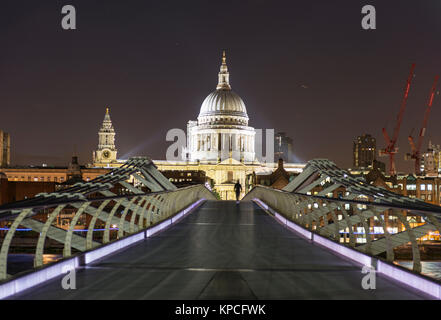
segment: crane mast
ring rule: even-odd
[[[398,151],[396,144],[398,137],[408,97],[410,90],[411,83],[414,75],[415,64],[412,64],[411,68],[406,84],[404,91],[404,95],[401,104],[399,114],[398,113],[396,124],[393,133],[392,140],[389,136],[385,128],[382,129],[383,135],[385,140],[386,146],[384,149],[380,150],[379,155],[382,156],[389,156],[389,168],[391,176],[396,175],[395,159],[395,155]]]
[[[421,165],[420,167],[421,159],[421,149],[426,130],[428,120],[432,106],[436,90],[437,83],[439,79],[439,76],[435,76],[434,82],[431,89],[429,97],[423,120],[422,126],[419,133],[418,140],[417,144],[415,145],[412,135],[409,135],[408,140],[411,147],[411,154],[407,158],[415,159],[415,174],[421,174]]]

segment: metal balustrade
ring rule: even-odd
[[[121,167],[113,170],[106,174],[86,183],[78,183],[71,187],[54,193],[38,195],[34,198],[0,206],[0,222],[12,222],[1,243],[0,258],[0,281],[10,277],[7,273],[9,249],[19,226],[23,226],[39,233],[35,251],[34,268],[42,267],[45,243],[48,238],[55,240],[63,245],[63,259],[72,256],[72,248],[80,252],[96,248],[111,242],[110,231],[114,224],[117,228],[117,240],[153,226],[171,217],[199,200],[204,199],[216,200],[215,196],[203,185],[197,185],[178,189],[163,176],[149,159],[143,158],[132,158]],[[67,229],[58,228],[54,223],[59,215],[63,213],[65,209],[71,211],[72,219]],[[74,233],[76,224],[84,215],[88,216],[86,237]],[[94,239],[94,229],[99,220],[105,225],[102,240]],[[47,214],[47,219],[43,221],[32,218],[41,213]],[[125,190],[124,194],[116,194],[110,190],[116,187]],[[144,187],[148,188],[153,192],[145,192],[140,189]]]
[[[244,200],[258,200],[264,203],[278,213],[283,215],[285,219],[305,228],[316,234],[327,238],[371,256],[378,257],[385,255],[385,260],[391,262],[395,260],[394,253],[394,248],[410,243],[413,259],[413,271],[421,273],[421,261],[418,240],[433,231],[438,231],[441,235],[441,207],[426,203],[420,200],[406,197],[393,193],[385,189],[368,184],[362,179],[353,177],[346,171],[339,168],[330,160],[311,160],[302,173],[293,180],[282,191],[263,186],[254,187],[244,198]],[[388,230],[385,217],[395,217],[402,225],[402,232],[392,233]],[[421,216],[421,223],[412,227],[406,216]],[[338,188],[344,188],[345,196],[341,198],[336,198],[329,195]],[[383,232],[377,233],[372,232],[372,222],[376,222]],[[318,190],[315,195],[311,194],[313,190]]]
[[[310,161],[303,171],[282,190],[261,186],[254,187],[242,200],[253,200],[275,214],[276,218],[314,242],[347,256],[355,257],[361,263],[374,266],[379,273],[411,282],[412,286],[441,299],[441,284],[421,276],[421,260],[418,240],[433,231],[441,232],[441,207],[396,194],[385,189],[368,184],[362,179],[353,177],[330,161],[318,159]],[[8,221],[9,227],[1,243],[0,258],[0,280],[6,296],[16,293],[21,284],[12,284],[16,277],[9,281],[7,270],[10,247],[20,225],[39,233],[35,248],[34,267],[42,267],[45,244],[48,238],[61,243],[63,247],[62,255],[64,259],[60,264],[78,264],[80,255],[73,254],[74,250],[85,253],[85,261],[94,261],[123,246],[121,242],[134,243],[173,223],[203,200],[216,200],[215,196],[203,185],[199,185],[178,189],[163,176],[148,158],[132,158],[121,167],[86,183],[80,183],[54,193],[38,195],[34,198],[0,206],[0,222]],[[394,249],[410,243],[413,260],[413,273],[396,268],[389,263],[395,260]],[[65,229],[59,228],[54,222],[65,211],[70,212],[71,224]],[[85,236],[75,233],[75,226],[83,217],[87,217]],[[400,232],[390,232],[387,217],[394,217],[400,226]],[[94,237],[94,231],[98,223],[103,227],[102,237]],[[409,216],[420,218],[420,223],[412,224],[407,220]],[[383,232],[373,232],[373,225],[377,226]],[[32,276],[43,270],[36,268]],[[115,224],[117,232],[110,233]],[[41,213],[45,214],[45,219],[41,219]],[[338,192],[342,197],[333,195]]]

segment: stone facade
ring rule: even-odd
[[[14,166],[12,167],[4,168],[0,169],[0,173],[3,173],[9,181],[24,182],[48,182],[63,183],[72,177],[72,168],[68,167],[56,167],[48,166],[44,167],[28,166]],[[87,168],[83,166],[80,166],[79,173],[84,181],[90,181],[103,174],[107,173],[110,169],[100,168]]]
[[[242,192],[241,197],[252,188],[249,177],[258,173],[271,174],[278,165],[273,163],[261,163],[256,159],[255,148],[255,128],[248,126],[249,119],[244,101],[231,89],[229,80],[230,76],[226,62],[226,57],[224,51],[218,79],[218,84],[215,91],[209,94],[203,102],[200,111],[197,121],[192,120],[187,123],[187,147],[183,161],[172,162],[161,160],[153,160],[160,171],[168,170],[191,171],[204,171],[207,177],[213,180],[215,190],[223,200],[235,200],[234,184],[239,181],[242,186]],[[298,173],[303,170],[304,164],[289,164],[290,171]]]
[[[222,58],[222,62],[218,76],[218,84],[215,91],[209,94],[203,102],[200,111],[197,121],[189,121],[187,125],[187,145],[186,160],[195,161],[200,161],[221,162],[226,159],[231,158],[241,162],[255,162],[255,129],[247,125],[249,120],[244,102],[236,93],[232,91],[229,81],[229,73],[226,61],[225,51]]]
[[[115,132],[110,116],[109,108],[106,108],[106,113],[101,127],[98,133],[99,138],[98,149],[93,152],[93,167],[112,167],[119,166],[117,160],[117,150],[115,146]]]
[[[254,163],[243,163],[234,159],[230,158],[219,163],[215,163],[191,161],[185,161],[171,162],[163,160],[153,160],[159,171],[169,170],[186,171],[204,171],[207,177],[213,180],[215,190],[220,196],[222,200],[235,200],[234,184],[239,180],[242,186],[242,192],[241,197],[243,197],[254,185],[249,177],[256,174],[271,174],[275,168],[273,163],[268,164]],[[289,175],[297,174],[301,173],[305,165],[303,164],[285,164],[284,170],[287,170]]]

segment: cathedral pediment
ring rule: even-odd
[[[241,162],[233,158],[230,158],[226,159],[222,161],[218,164],[216,165],[238,165],[245,166],[244,163]]]

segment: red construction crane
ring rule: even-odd
[[[380,156],[384,156],[389,155],[389,165],[390,175],[396,175],[396,170],[394,158],[396,153],[398,152],[398,147],[395,146],[397,141],[399,132],[403,117],[407,101],[411,83],[414,75],[415,64],[412,64],[410,72],[407,81],[404,92],[404,96],[402,101],[395,128],[393,134],[392,139],[390,139],[385,128],[382,129],[382,130],[386,145],[385,149],[380,150],[379,153]]]
[[[422,144],[425,134],[428,120],[431,109],[435,94],[437,83],[440,76],[436,76],[433,85],[431,89],[429,98],[425,112],[423,121],[421,129],[419,135],[417,145],[415,145],[414,140],[411,133],[408,138],[411,148],[411,154],[407,154],[407,159],[415,159],[415,174],[421,174],[420,160],[421,162],[421,150]]]

